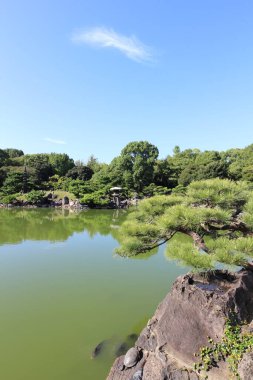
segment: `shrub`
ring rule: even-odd
[[[28,202],[34,204],[38,204],[43,203],[43,202],[45,199],[45,192],[41,190],[32,190],[32,191],[27,194],[26,193],[26,198]]]

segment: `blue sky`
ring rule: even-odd
[[[15,147],[28,153],[45,152],[65,152],[75,159],[86,160],[92,153],[102,161],[110,162],[129,141],[148,140],[159,148],[161,158],[172,153],[173,147],[224,150],[234,147],[243,147],[253,142],[253,2],[249,0],[120,0],[49,0],[2,0],[0,6],[0,148]]]

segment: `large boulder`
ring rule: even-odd
[[[138,370],[142,369],[142,380],[163,380],[167,379],[176,380],[196,380],[200,378],[194,370],[195,355],[202,347],[208,345],[208,336],[215,341],[220,341],[224,333],[224,325],[231,312],[235,312],[240,320],[250,323],[253,319],[253,273],[249,271],[241,271],[237,273],[231,273],[224,271],[216,271],[211,273],[197,274],[189,274],[178,278],[174,284],[171,291],[158,307],[155,313],[146,326],[135,343],[136,348],[140,353],[140,360],[132,368],[125,368],[122,364],[124,360],[124,356],[117,358],[106,380],[130,380]],[[227,379],[231,376],[226,362],[218,362],[218,367],[208,371],[208,379],[213,380]],[[246,373],[252,370],[252,357],[246,357],[239,368],[242,380],[250,379]]]

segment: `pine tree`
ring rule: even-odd
[[[197,268],[206,269],[213,268],[219,263],[230,266],[235,265],[251,268],[250,259],[253,254],[253,196],[252,185],[245,182],[234,182],[229,180],[211,179],[193,182],[185,189],[185,194],[179,195],[174,194],[157,196],[141,201],[137,209],[129,213],[127,219],[121,227],[121,246],[117,249],[117,253],[123,256],[131,256],[154,250],[161,245],[167,243],[166,254],[173,259],[177,259],[184,264]],[[182,241],[172,237],[180,234],[186,236]]]

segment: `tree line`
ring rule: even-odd
[[[108,164],[100,162],[92,155],[86,162],[75,161],[66,154],[53,153],[47,154],[26,154],[21,150],[12,148],[0,149],[0,202],[14,199],[20,194],[27,194],[38,191],[46,191],[63,190],[71,193],[82,202],[91,206],[106,206],[109,201],[109,188],[116,186],[122,187],[125,197],[130,197],[134,195],[140,197],[152,196],[160,194],[180,193],[193,181],[205,180],[214,178],[227,179],[238,181],[253,181],[253,143],[242,150],[236,148],[221,152],[215,151],[202,151],[198,149],[186,149],[181,151],[180,146],[175,147],[172,154],[163,159],[158,158],[159,152],[156,146],[146,141],[131,142],[124,147],[119,155]]]

